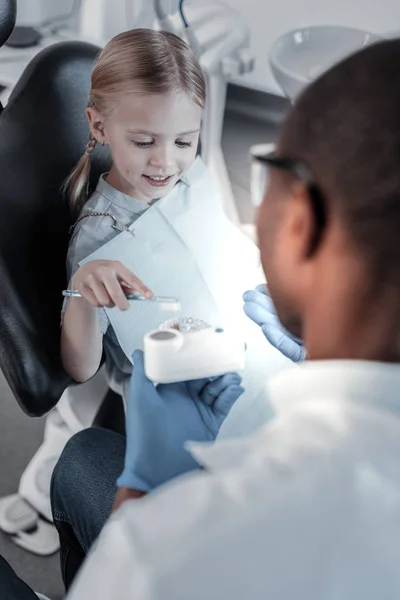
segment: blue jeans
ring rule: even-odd
[[[89,428],[73,436],[67,444],[54,470],[51,488],[51,499],[54,522],[60,537],[60,558],[62,575],[65,587],[69,588],[88,551],[100,532],[111,512],[116,492],[116,480],[123,470],[125,451],[125,437],[108,429]]]

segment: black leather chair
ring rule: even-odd
[[[16,7],[16,0],[3,0],[0,4],[0,47],[3,46],[10,36],[15,26],[17,10]]]
[[[78,42],[66,42],[51,46],[39,53],[27,67],[14,89],[6,106],[0,113],[0,366],[21,408],[30,416],[41,416],[53,408],[71,380],[63,370],[60,359],[60,310],[62,302],[61,290],[66,286],[65,261],[71,217],[61,191],[61,186],[73,166],[82,154],[89,137],[89,131],[85,116],[93,61],[99,49],[89,44]],[[15,23],[15,0],[0,0],[0,43],[5,42]],[[109,168],[109,158],[106,150],[98,147],[92,155],[92,187],[101,173]]]

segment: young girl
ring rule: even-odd
[[[151,299],[153,292],[121,260],[91,260],[80,266],[80,262],[138,221],[142,221],[157,201],[162,202],[176,187],[192,185],[203,171],[192,167],[195,161],[206,94],[205,80],[199,64],[184,41],[169,32],[138,29],[119,34],[100,53],[92,74],[92,82],[87,111],[90,128],[90,137],[84,154],[69,178],[67,188],[72,210],[77,216],[67,258],[69,288],[80,291],[82,298],[70,298],[64,306],[61,353],[65,369],[75,380],[83,382],[95,374],[99,366],[104,348],[109,378],[119,387],[133,370],[127,353],[123,351],[110,321],[108,309],[115,306],[122,311],[129,309],[125,293],[135,291]],[[111,172],[102,175],[95,192],[87,202],[86,193],[92,151],[97,143],[109,146],[112,158]],[[205,210],[199,213],[197,227],[207,232],[210,245],[220,232],[212,230],[213,215]],[[188,272],[190,266],[178,257],[173,264],[166,264],[164,274],[171,277],[179,271]],[[230,302],[241,308],[241,293],[230,298]],[[243,293],[249,286],[247,280],[240,289]],[[198,199],[197,203],[206,203],[206,197]],[[253,360],[248,349],[248,362]],[[142,340],[134,340],[139,347]],[[193,290],[193,310],[195,301]]]

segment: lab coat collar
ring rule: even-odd
[[[283,371],[274,377],[267,385],[272,403],[277,414],[281,414],[294,410],[302,403],[315,401],[326,402],[333,401],[351,402],[391,411],[400,414],[400,363],[384,363],[372,361],[350,360],[327,360],[325,361],[306,361],[297,368]]]

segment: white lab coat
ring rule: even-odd
[[[188,475],[165,486],[146,498],[125,503],[108,522],[69,596],[69,600],[259,600],[398,600],[400,593],[400,366],[358,361],[308,362],[279,375],[268,384],[278,415],[259,431],[248,438],[216,444],[213,449],[196,446],[194,453],[212,471]]]

